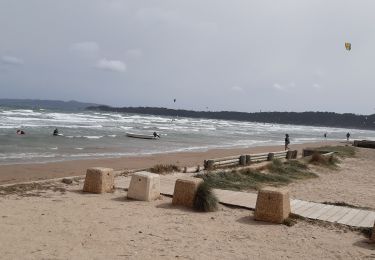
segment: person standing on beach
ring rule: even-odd
[[[288,146],[290,143],[289,135],[287,133],[285,136],[285,150],[288,150],[290,148]]]
[[[349,141],[350,135],[349,131],[346,135],[347,139],[347,141]]]

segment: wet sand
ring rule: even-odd
[[[113,168],[117,170],[124,169],[136,169],[152,167],[157,164],[175,164],[182,167],[186,166],[188,167],[200,165],[202,166],[205,159],[216,158],[226,156],[245,154],[278,151],[284,150],[284,146],[263,146],[247,148],[216,149],[199,152],[182,152],[129,157],[85,160],[79,160],[58,162],[46,163],[24,164],[0,165],[0,184],[6,184],[22,182],[55,178],[73,176],[84,175],[88,167],[106,167]],[[290,145],[290,150],[299,150],[299,154],[301,154],[302,149],[308,147],[317,147],[330,144],[331,145],[338,144],[338,142],[317,142],[313,143],[307,143]]]

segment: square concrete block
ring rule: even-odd
[[[285,189],[281,189],[272,187],[267,187],[260,190],[258,194],[257,199],[255,211],[255,219],[263,221],[277,223],[281,223],[287,218],[288,218],[291,211],[289,195],[289,191]]]
[[[95,193],[99,193],[112,192],[114,188],[114,178],[113,169],[109,168],[96,167],[87,169],[83,190],[85,192]]]
[[[173,197],[172,204],[175,205],[181,205],[189,207],[193,207],[196,193],[199,184],[203,182],[203,180],[199,178],[195,178],[191,177],[192,178],[177,179],[175,184]]]
[[[127,197],[133,199],[145,201],[151,201],[160,198],[160,175],[144,171],[142,172],[137,172],[132,175],[130,185],[128,190]]]

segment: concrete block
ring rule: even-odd
[[[288,218],[291,211],[289,195],[289,191],[285,189],[281,189],[272,187],[265,187],[259,191],[257,198],[256,206],[255,211],[255,219],[263,221],[277,223],[281,223],[287,218]]]
[[[160,175],[144,171],[142,172],[137,172],[132,175],[130,185],[128,190],[127,197],[133,199],[145,201],[151,201],[160,198]]]
[[[99,193],[112,192],[114,189],[114,178],[113,169],[109,168],[96,167],[87,169],[84,185],[83,190],[85,192],[95,193]]]
[[[195,197],[197,189],[200,183],[204,182],[203,181],[202,179],[196,178],[190,177],[192,178],[177,179],[175,185],[172,203],[174,205],[181,205],[189,207],[193,207]]]

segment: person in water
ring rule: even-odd
[[[350,135],[349,131],[346,135],[347,139],[347,141],[349,141]]]
[[[155,138],[157,137],[160,138],[160,134],[159,136],[156,132],[153,132],[154,139]]]
[[[290,143],[289,135],[287,133],[285,136],[285,150],[288,150],[290,148],[288,146]]]
[[[324,137],[326,140],[327,136],[327,133],[324,133]]]
[[[25,135],[25,132],[22,130],[18,129],[16,132],[17,135]]]
[[[58,130],[56,127],[55,130],[53,132],[53,136],[58,136],[59,134]]]

